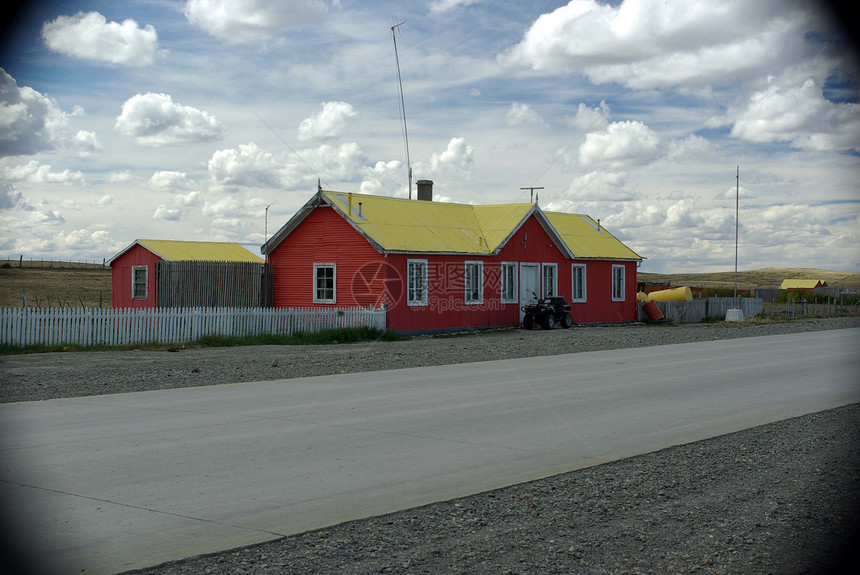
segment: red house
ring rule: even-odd
[[[262,259],[236,243],[159,240],[138,239],[109,260],[112,273],[112,308],[140,308],[202,306],[229,307],[233,306],[256,307],[261,305],[261,276],[264,272]]]
[[[319,190],[262,248],[273,268],[273,303],[275,307],[360,306],[386,306],[388,329],[401,333],[519,325],[522,305],[539,296],[562,295],[571,303],[573,320],[578,323],[636,322],[636,269],[642,258],[586,215],[545,212],[536,204],[470,205],[432,202],[432,182],[420,181],[417,200]]]

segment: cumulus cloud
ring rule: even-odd
[[[577,113],[573,116],[568,116],[566,119],[568,125],[582,130],[593,130],[591,129],[601,130],[605,128],[608,123],[610,116],[610,109],[608,105],[605,101],[601,101],[598,107],[589,108],[586,104],[582,103],[578,105]]]
[[[506,114],[506,121],[509,126],[526,125],[548,126],[544,118],[527,104],[514,102]]]
[[[133,136],[140,145],[155,146],[190,143],[211,142],[222,138],[223,130],[219,121],[205,111],[175,103],[170,95],[161,93],[148,93],[134,95],[123,104],[121,114],[116,118],[115,129],[122,134]]]
[[[666,159],[670,161],[679,162],[695,158],[703,157],[713,152],[714,148],[713,144],[707,139],[694,133],[681,140],[672,140],[667,144],[665,154]]]
[[[194,188],[194,183],[188,178],[184,172],[172,171],[159,171],[152,175],[148,183],[149,187],[155,190],[174,192],[181,190],[189,190]]]
[[[579,161],[583,166],[604,165],[617,168],[625,166],[646,164],[658,158],[661,153],[660,141],[656,133],[643,123],[638,121],[611,122],[604,131],[588,133],[579,150]]]
[[[376,195],[407,197],[408,175],[403,162],[396,160],[386,162],[379,161],[371,167],[366,168],[359,189],[361,193]]]
[[[240,43],[258,41],[271,37],[281,29],[289,26],[306,22],[321,16],[327,11],[325,3],[320,0],[294,0],[287,2],[276,0],[187,0],[184,10],[184,14],[190,23],[212,35],[230,43]]]
[[[300,141],[317,140],[332,140],[342,137],[350,122],[356,118],[357,113],[349,103],[338,101],[330,101],[322,104],[319,112],[301,122],[298,129],[298,137]]]
[[[108,206],[113,203],[113,198],[110,194],[106,194],[101,197],[96,203],[97,208],[103,208]]]
[[[466,143],[465,139],[460,137],[451,138],[444,152],[434,152],[429,159],[416,163],[415,170],[421,177],[430,176],[437,174],[453,177],[468,177],[474,164],[472,147]]]
[[[136,21],[127,19],[120,23],[107,21],[105,17],[98,12],[78,13],[73,16],[60,16],[55,20],[44,24],[42,28],[42,38],[46,46],[51,50],[71,57],[132,66],[144,66],[153,64],[158,47],[157,33],[150,24],[141,29]]]
[[[809,79],[799,87],[785,89],[775,86],[754,94],[747,103],[745,108],[738,113],[731,131],[731,136],[753,142],[789,142],[792,147],[820,151],[860,149],[860,103],[834,103],[825,99],[821,88],[814,79]]]
[[[574,178],[567,192],[569,197],[584,200],[625,201],[634,199],[634,193],[628,188],[627,175],[622,172],[608,172],[596,171]]]
[[[86,183],[83,174],[79,171],[73,171],[66,169],[59,171],[54,171],[50,165],[42,163],[36,160],[32,160],[25,164],[13,165],[4,165],[0,166],[0,178],[10,182],[26,182],[44,184],[74,184],[81,185]]]
[[[336,146],[324,144],[314,148],[303,149],[288,155],[276,155],[259,148],[253,141],[235,148],[216,151],[209,160],[208,165],[209,174],[214,187],[219,190],[232,191],[244,188],[306,189],[316,184],[318,177],[325,179],[350,180],[360,177],[364,167],[364,155],[357,143],[347,143]]]
[[[571,0],[568,4],[539,17],[526,32],[521,42],[499,57],[503,64],[527,67],[548,74],[582,73],[596,84],[615,82],[636,89],[685,85],[703,85],[729,83],[771,73],[775,67],[789,66],[813,53],[805,41],[805,34],[820,31],[825,25],[815,13],[813,5],[804,3],[786,4],[777,0],[750,2],[743,0],[715,0],[695,2],[684,0],[627,0],[616,6],[591,0]]]
[[[204,204],[200,192],[196,191],[192,191],[185,194],[175,194],[168,203],[158,205],[151,219],[158,219],[166,221],[180,221],[186,219],[193,208]]]
[[[27,86],[18,87],[16,80],[0,67],[0,156],[29,155],[53,150],[63,145],[69,117],[62,111],[54,100]]]
[[[102,146],[95,133],[90,131],[79,130],[72,140],[73,145],[77,149],[80,156],[84,157],[88,157],[101,152],[102,150]]]

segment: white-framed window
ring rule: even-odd
[[[586,279],[586,264],[572,264],[571,270],[572,286],[572,293],[571,302],[587,302]]]
[[[479,304],[483,302],[483,262],[479,261],[466,261],[464,277],[465,281],[465,304]]]
[[[542,267],[543,280],[542,283],[542,292],[544,298],[556,296],[557,294],[557,264],[549,264],[545,263]]]
[[[313,265],[314,273],[314,303],[336,303],[336,264],[332,263],[316,263]]]
[[[428,303],[428,260],[407,259],[407,305],[412,306],[426,306]]]
[[[502,303],[517,303],[518,301],[517,263],[513,262],[501,262],[501,283],[500,290]]]
[[[148,300],[148,266],[132,266],[132,300]]]
[[[612,265],[612,301],[625,301],[625,267],[622,265]]]

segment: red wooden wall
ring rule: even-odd
[[[308,307],[321,306],[336,307],[377,306],[382,305],[387,275],[384,256],[377,251],[341,217],[331,207],[321,207],[312,211],[299,226],[280,243],[269,255],[269,261],[273,266],[273,302],[275,307]],[[336,304],[314,304],[313,263],[336,263]]]
[[[112,277],[112,290],[111,295],[113,308],[149,308],[156,307],[156,263],[163,260],[142,246],[138,244],[134,246],[111,263]],[[132,266],[148,266],[148,287],[146,300],[132,300]]]
[[[488,256],[380,254],[332,208],[322,207],[313,211],[268,257],[274,268],[274,306],[279,307],[308,307],[329,305],[339,307],[379,305],[384,301],[388,309],[388,329],[400,332],[441,330],[461,328],[518,325],[520,303],[501,304],[500,279],[501,262],[556,263],[558,294],[571,301],[571,263],[586,263],[587,303],[571,303],[574,322],[581,323],[636,321],[636,262],[574,261],[566,259],[535,218],[528,218],[497,256]],[[407,259],[427,259],[429,294],[427,306],[418,307],[406,305]],[[337,263],[336,304],[313,304],[314,281],[313,263]],[[466,261],[483,261],[484,289],[482,304],[465,304],[464,270]],[[611,302],[611,272],[613,264],[625,266],[625,297],[623,302]]]

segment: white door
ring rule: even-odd
[[[519,291],[520,313],[520,321],[523,317],[522,306],[536,302],[536,294],[540,294],[539,275],[539,264],[525,263],[520,263]]]

